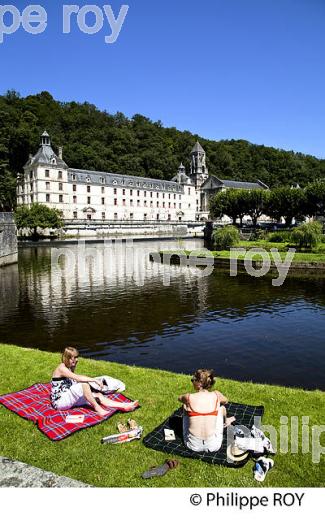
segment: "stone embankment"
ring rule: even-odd
[[[18,262],[18,253],[17,238],[16,227],[14,222],[13,213],[0,213],[0,267],[6,265],[12,264]]]

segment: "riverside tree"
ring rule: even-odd
[[[215,196],[211,197],[209,205],[211,217],[216,219],[221,218],[225,215],[232,219],[233,225],[235,225],[238,218],[241,226],[243,218],[247,213],[247,194],[246,190],[238,189],[230,189],[228,190],[219,192]]]
[[[58,229],[62,228],[63,224],[61,213],[59,210],[42,205],[42,204],[35,203],[30,206],[20,206],[16,209],[15,218],[17,229],[29,229],[33,239],[39,239],[38,229]]]
[[[283,217],[287,226],[291,226],[293,218],[303,218],[305,206],[305,191],[299,188],[282,187],[276,188],[270,192],[265,207],[266,214],[272,218],[276,219],[278,221]]]

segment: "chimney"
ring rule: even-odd
[[[61,159],[62,161],[63,157],[63,147],[61,146],[59,146],[58,153],[59,159]]]

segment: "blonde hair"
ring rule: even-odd
[[[65,348],[62,354],[62,361],[68,369],[68,363],[72,357],[77,356],[75,357],[79,356],[79,352],[78,351],[75,347],[70,347],[70,346]]]
[[[204,389],[210,389],[215,383],[216,377],[213,369],[198,369],[194,374],[191,380],[193,383],[197,383],[198,384]]]

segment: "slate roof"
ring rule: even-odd
[[[204,150],[199,142],[197,141],[192,150],[192,154],[194,152],[203,152],[204,154]]]
[[[268,186],[260,181],[254,182],[248,182],[228,180],[228,179],[224,180],[220,179],[212,174],[202,185],[202,189],[208,189],[206,190],[221,188],[244,189],[250,190],[257,189],[268,189]]]

